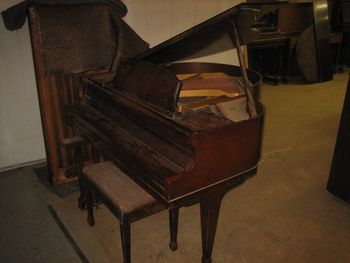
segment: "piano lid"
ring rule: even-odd
[[[182,60],[186,60],[205,56],[235,48],[232,21],[236,24],[241,44],[247,44],[260,36],[261,32],[253,26],[262,18],[262,16],[277,9],[276,5],[266,4],[258,7],[251,5],[245,3],[235,6],[212,18],[198,25],[183,32],[137,56],[136,58],[159,64],[164,64]]]
[[[262,33],[254,27],[263,15],[276,9],[276,5],[262,5],[260,9],[246,4],[234,7],[200,24],[129,60],[125,61],[120,66],[116,76],[112,82],[114,87],[122,94],[135,102],[139,103],[167,116],[175,116],[178,111],[178,102],[182,84],[175,76],[175,75],[160,64],[167,64],[175,61],[203,56],[234,48],[237,45],[245,44],[259,37]],[[249,89],[251,85],[246,74],[245,67],[241,66],[242,77],[246,96],[249,114],[255,115],[254,104]]]

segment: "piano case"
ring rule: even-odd
[[[150,49],[131,59],[122,61],[115,76],[111,81],[109,74],[89,76],[84,79],[86,86],[84,99],[67,110],[68,118],[75,130],[139,184],[167,206],[182,202],[188,197],[249,174],[255,173],[260,155],[264,111],[262,106],[258,101],[258,91],[262,76],[252,71],[246,70],[242,58],[240,67],[229,65],[206,63],[173,63],[180,61],[210,54],[245,44],[261,34],[252,27],[264,12],[242,6],[237,6]],[[223,96],[197,96],[182,96],[183,92],[193,88],[192,92],[202,91],[200,84],[211,91],[222,92]],[[233,111],[234,118],[223,110]],[[236,99],[244,99],[237,103]]]
[[[240,78],[240,67],[209,63],[179,63],[164,67],[159,66],[146,62],[137,62],[111,82],[103,79],[91,77],[85,79],[86,84],[86,94],[83,101],[69,108],[68,117],[73,127],[98,149],[108,158],[114,162],[127,174],[148,191],[168,205],[194,193],[231,179],[248,171],[255,171],[260,155],[260,150],[263,122],[263,107],[257,102],[257,116],[236,122],[228,119],[222,114],[207,107],[181,112],[178,107],[181,100],[180,93],[182,82],[178,80],[177,76],[185,74],[194,75],[198,74],[223,73],[234,78]],[[260,85],[261,78],[253,72],[248,73],[256,88]],[[202,96],[196,99],[204,100]]]

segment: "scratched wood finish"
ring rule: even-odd
[[[83,102],[75,105],[69,109],[68,114],[74,128],[85,138],[106,154],[122,168],[125,172],[136,180],[147,183],[149,190],[167,202],[180,198],[190,193],[227,179],[234,175],[254,168],[259,158],[263,117],[263,109],[258,102],[258,117],[250,120],[234,123],[226,119],[207,112],[197,112],[192,114],[163,116],[160,112],[158,107],[152,107],[152,103],[145,101],[139,101],[135,95],[136,90],[131,93],[116,89],[111,85],[101,86],[92,81],[86,87],[87,98]],[[161,90],[165,86],[152,80],[153,74],[141,74],[143,78],[142,93],[148,89]],[[231,74],[237,73],[237,67],[220,65],[211,67],[230,69]],[[152,69],[156,74],[161,68],[148,68],[147,72]],[[189,64],[181,64],[187,69]],[[196,63],[192,68],[200,68]],[[148,86],[147,81],[153,84]],[[208,69],[208,65],[202,67]],[[226,160],[230,155],[230,161]]]

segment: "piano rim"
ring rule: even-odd
[[[245,180],[251,177],[256,175],[258,168],[257,164],[252,167],[246,170],[219,181],[212,184],[188,193],[169,200],[168,200],[161,196],[162,199],[167,206],[168,207],[172,207],[176,206],[176,204],[185,202],[195,203],[205,195],[209,194],[215,191],[220,187],[225,188],[225,186],[229,189],[228,190],[245,182]],[[224,184],[229,181],[229,186]],[[188,204],[191,205],[193,204]]]
[[[148,192],[167,207],[173,207],[184,202],[188,202],[193,203],[193,200],[201,199],[203,195],[205,195],[219,188],[227,182],[232,182],[227,185],[236,185],[244,182],[246,177],[257,172],[257,161],[253,166],[241,172],[236,173],[231,176],[203,187],[171,199],[168,199],[141,178],[135,178],[130,176],[133,180],[144,188]],[[165,69],[173,71],[173,74],[179,73],[178,70],[181,71],[185,69],[187,71],[189,66],[195,72],[200,69],[201,72],[209,72],[220,69],[224,71],[229,72],[234,76],[239,73],[240,69],[238,65],[232,65],[216,63],[196,62],[178,62],[166,66]],[[249,78],[257,91],[262,82],[262,77],[258,72],[251,70],[247,70]],[[257,95],[256,104],[261,107],[260,114],[255,118],[258,119],[264,115],[265,110],[263,105],[260,102]],[[98,85],[98,83],[91,79],[86,77],[84,79],[86,84]],[[154,109],[146,107],[149,110],[154,111]],[[166,115],[160,114],[168,118]],[[113,159],[112,162],[117,163]]]

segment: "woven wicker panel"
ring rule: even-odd
[[[37,12],[40,23],[40,33],[43,61],[45,65],[47,73],[62,73],[79,72],[83,71],[110,67],[113,61],[116,50],[116,32],[114,32],[111,19],[109,14],[108,7],[104,5],[67,5],[63,6],[37,6]]]

